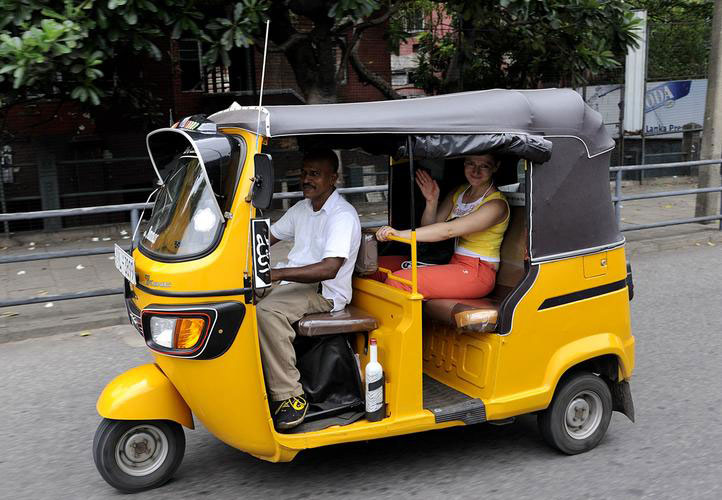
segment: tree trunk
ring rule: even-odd
[[[335,21],[324,14],[311,18],[314,28],[308,33],[300,33],[295,29],[285,6],[274,2],[271,7],[270,15],[272,19],[270,37],[275,44],[284,48],[284,53],[294,73],[296,81],[302,92],[307,104],[332,103],[337,102],[337,90],[335,76],[336,55],[334,42],[330,32]],[[285,46],[294,37],[300,37],[298,40]]]
[[[704,124],[700,159],[705,160],[711,159],[720,160],[722,153],[722,32],[722,1],[718,0],[715,4],[711,35],[711,45]],[[695,216],[701,216],[720,214],[720,193],[697,193]],[[705,167],[699,167],[698,182],[699,188],[720,186],[720,165]]]

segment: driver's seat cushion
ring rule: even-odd
[[[324,313],[317,313],[306,315],[299,320],[296,327],[299,335],[309,337],[313,337],[344,333],[367,332],[374,330],[378,327],[378,321],[364,311],[349,304],[346,308],[340,311]]]
[[[423,308],[425,316],[459,329],[464,329],[479,332],[492,332],[496,330],[501,300],[491,297],[476,299],[432,299],[424,302]]]

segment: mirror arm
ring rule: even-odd
[[[252,201],[253,193],[256,181],[256,177],[255,176],[250,179],[252,183],[251,184],[247,195],[245,198],[245,202],[249,203]]]

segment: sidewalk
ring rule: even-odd
[[[0,301],[122,287],[122,280],[115,268],[112,255],[98,255],[7,264],[0,264]],[[123,323],[127,321],[122,295],[110,296],[0,308],[0,343],[19,339],[95,328]],[[53,233],[25,233],[14,235],[9,239],[0,238],[0,256],[17,255],[84,248],[111,247],[115,242],[126,247],[129,242],[129,228],[123,224],[69,230]],[[653,252],[691,246],[722,244],[722,235],[716,223],[707,225],[689,224],[637,231],[626,231],[628,257],[638,253]],[[622,225],[626,226],[694,216],[694,195],[668,198],[652,199],[626,202],[622,209]],[[624,181],[623,194],[694,188],[693,181],[685,177],[675,179],[651,179],[641,186],[634,181]],[[363,222],[386,219],[386,203],[366,203],[357,207]],[[273,263],[283,260],[290,249],[290,244],[282,242],[274,246],[272,256]],[[274,220],[281,216],[281,211],[272,211],[270,217]]]

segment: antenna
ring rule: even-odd
[[[258,141],[260,138],[260,120],[262,104],[267,55],[268,41],[270,26],[270,19],[266,19],[266,31],[264,45],[263,59],[258,109],[257,122],[257,128],[256,132]],[[246,283],[248,279],[248,272],[249,268],[252,243],[249,242],[252,238],[252,224],[249,223],[248,230],[248,237],[245,267],[247,268],[244,271],[244,287],[246,287]],[[247,203],[252,194],[255,185],[257,181],[255,175],[255,165],[254,168],[254,177],[250,179],[253,182],[249,191],[249,195],[246,199]],[[254,287],[254,280],[250,280],[249,285],[250,287]],[[249,209],[249,219],[251,219],[253,212]],[[260,149],[258,146],[256,150]]]
[[[257,127],[257,137],[261,136],[260,135],[260,120],[262,105],[263,94],[265,75],[267,53],[269,32],[270,28],[270,18],[266,22],[266,32],[265,37],[263,59],[261,81],[258,110]]]

